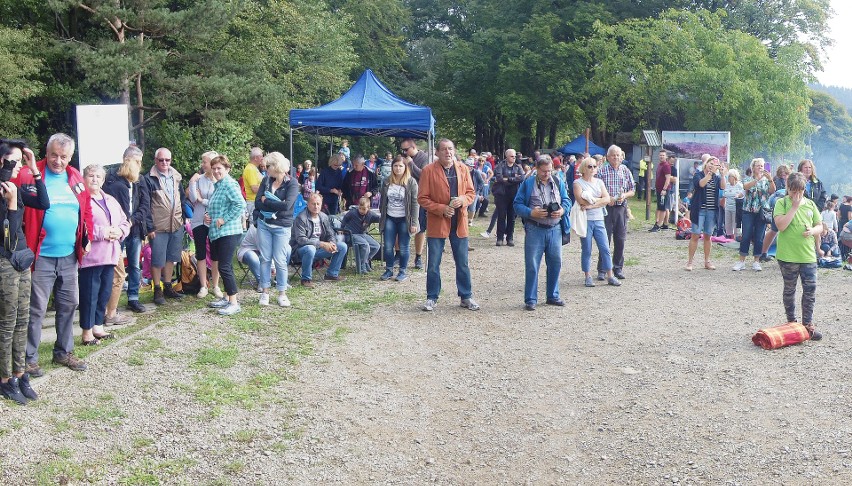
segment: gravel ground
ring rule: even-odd
[[[565,247],[561,291],[567,307],[540,306],[534,313],[522,310],[523,248],[493,247],[493,241],[472,236],[474,292],[483,309],[476,313],[458,307],[449,252],[444,258],[444,294],[433,314],[418,310],[425,291],[425,274],[416,271],[408,282],[352,282],[348,289],[371,288],[360,294],[325,285],[313,293],[337,292],[343,311],[324,310],[326,322],[297,332],[291,326],[314,310],[308,293],[293,291],[294,310],[246,306],[240,320],[225,320],[202,309],[175,310],[176,316],[115,343],[90,358],[90,372],[79,374],[60,369],[34,382],[43,399],[25,408],[0,404],[0,481],[4,484],[64,483],[145,484],[361,484],[366,483],[439,484],[849,484],[852,480],[851,338],[842,332],[852,313],[852,271],[820,271],[815,320],[826,339],[774,351],[754,347],[749,338],[759,328],[782,323],[781,275],[772,262],[761,272],[731,272],[735,251],[714,246],[714,258],[720,270],[684,272],[686,243],[674,240],[673,232],[653,234],[633,229],[628,238],[624,286],[583,288],[578,241]],[[371,312],[359,312],[356,304],[368,297],[380,299]],[[256,293],[243,291],[243,302],[256,300]]]

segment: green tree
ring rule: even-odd
[[[31,47],[35,44],[35,36],[28,30],[21,30],[0,26],[0,104],[3,108],[3,115],[0,119],[0,134],[5,137],[24,137],[34,143],[36,120],[31,117],[32,113],[26,108],[33,98],[37,97],[46,89],[40,78],[44,66]]]
[[[732,147],[734,158],[743,159],[759,152],[778,154],[801,148],[804,137],[810,126],[807,116],[809,100],[802,69],[796,57],[789,59],[782,50],[776,60],[770,57],[766,47],[756,38],[745,33],[723,29],[719,14],[668,11],[658,19],[633,19],[611,26],[596,24],[595,32],[586,43],[592,67],[591,77],[586,85],[587,111],[605,141],[610,142],[614,133],[636,127],[659,127],[663,119],[674,119],[686,130],[720,130],[732,132]]]

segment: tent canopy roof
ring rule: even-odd
[[[576,138],[557,150],[564,154],[583,154],[586,150],[586,138],[583,134]],[[589,155],[606,155],[606,151],[601,147],[590,141],[588,147]]]
[[[370,69],[367,69],[353,86],[338,99],[322,106],[310,109],[290,109],[290,126],[292,130],[319,135],[350,136],[387,136],[421,138],[429,138],[429,134],[434,134],[434,120],[430,108],[412,104],[398,97],[379,81]]]

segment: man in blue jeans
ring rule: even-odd
[[[534,311],[538,300],[538,278],[542,255],[545,256],[547,266],[546,283],[546,301],[547,305],[562,306],[566,305],[559,295],[559,278],[562,260],[562,231],[560,223],[563,215],[570,211],[571,204],[564,181],[554,176],[552,160],[549,155],[542,155],[536,162],[536,177],[527,177],[521,184],[513,202],[515,212],[524,220],[525,238],[524,246],[525,254],[525,287],[524,292],[525,310]]]
[[[443,138],[437,145],[437,162],[428,165],[422,170],[419,183],[418,202],[427,214],[427,300],[421,308],[425,311],[434,311],[441,289],[440,266],[444,247],[449,237],[456,268],[456,284],[461,307],[475,311],[481,308],[473,299],[471,276],[468,264],[468,234],[467,209],[473,202],[476,197],[470,173],[467,166],[455,160],[455,148],[453,142]]]
[[[294,253],[300,258],[302,268],[301,273],[301,284],[309,288],[313,288],[312,269],[314,261],[325,259],[331,259],[324,280],[330,281],[340,281],[344,279],[339,273],[347,251],[346,243],[337,240],[335,232],[328,215],[321,212],[323,196],[315,192],[309,198],[306,209],[299,214],[294,221],[290,243]]]

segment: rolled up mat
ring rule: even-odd
[[[791,322],[785,324],[765,329],[760,329],[752,338],[753,344],[760,346],[764,349],[771,350],[800,343],[809,340],[811,337],[805,326],[796,322]]]

